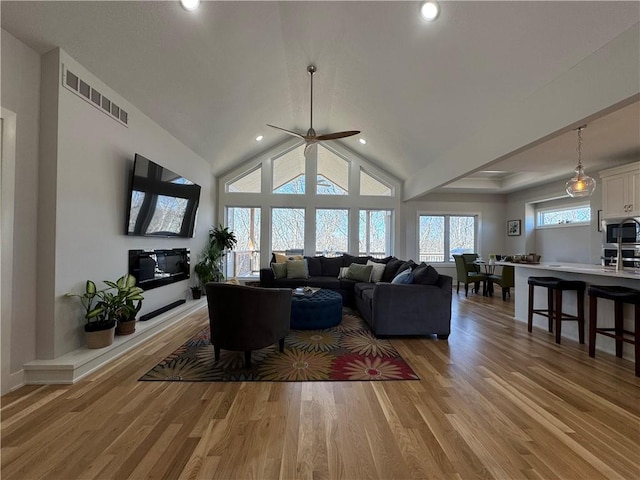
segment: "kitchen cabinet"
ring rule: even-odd
[[[603,203],[603,213],[602,218],[618,218],[632,216],[640,216],[640,162],[614,168],[599,172],[602,181]]]

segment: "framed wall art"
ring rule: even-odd
[[[521,220],[517,219],[519,220],[508,220],[507,223],[507,235],[510,236],[520,236],[521,234]]]

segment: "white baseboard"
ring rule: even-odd
[[[133,334],[125,336],[116,336],[114,342],[111,346],[99,349],[93,349],[81,348],[51,360],[35,360],[24,365],[23,384],[72,384],[101,367],[121,356],[128,351],[173,325],[189,315],[202,308],[206,308],[206,298],[194,301],[190,301],[148,321],[136,323],[136,330]]]

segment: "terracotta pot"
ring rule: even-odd
[[[115,331],[115,326],[109,329],[89,332],[85,332],[87,345],[87,348],[92,349],[102,348],[110,345],[113,343]]]
[[[118,321],[115,331],[115,335],[127,335],[131,334],[135,332],[136,319],[125,321]]]

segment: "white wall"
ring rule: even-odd
[[[14,210],[16,219],[13,234],[14,263],[12,288],[10,374],[21,374],[22,364],[33,360],[55,358],[84,345],[83,316],[78,302],[63,296],[67,291],[80,292],[86,279],[96,280],[115,279],[128,271],[128,249],[185,247],[191,249],[192,256],[202,249],[214,219],[213,179],[208,163],[191,151],[62,51],[56,50],[40,56],[2,29],[2,107],[17,113],[16,162]],[[125,236],[125,224],[128,183],[135,153],[139,153],[200,184],[202,188],[195,239],[159,239]],[[129,112],[129,126],[125,127],[61,85],[62,63]],[[186,296],[188,280],[146,292],[141,315]],[[8,382],[3,368],[2,394],[21,381]]]
[[[9,273],[10,285],[3,282],[3,291],[11,291],[9,319],[10,327],[10,352],[2,352],[3,367],[2,392],[21,383],[22,364],[35,358],[36,352],[35,332],[36,328],[36,306],[35,301],[36,277],[37,200],[40,61],[39,55],[2,29],[1,40],[2,107],[16,113],[15,184],[13,206],[14,226],[8,230],[3,229],[2,236],[3,254],[8,234],[13,236],[13,270]],[[9,361],[8,373],[4,363],[8,357]],[[3,266],[3,279],[6,273]],[[5,200],[3,196],[3,209]],[[3,328],[2,335],[6,333]]]
[[[591,205],[592,219],[590,226],[575,226],[552,229],[535,229],[535,204],[544,200],[558,199],[553,205],[576,204],[576,199],[568,197],[565,191],[565,179],[509,194],[507,198],[507,219],[522,219],[522,235],[517,237],[507,237],[506,245],[507,252],[515,254],[535,252],[541,255],[543,261],[551,261],[599,264],[602,246],[602,233],[597,231],[597,211],[602,208],[602,200],[601,181],[596,172],[587,172],[598,181],[594,195],[584,200]],[[568,180],[572,172],[567,172]]]
[[[501,195],[455,194],[434,194],[423,195],[420,200],[406,202],[403,206],[404,229],[406,236],[406,249],[403,256],[417,260],[418,256],[418,217],[419,213],[477,214],[479,219],[478,240],[478,253],[486,259],[490,253],[502,254],[507,252],[505,244],[506,235],[505,212],[505,197]],[[442,264],[433,264],[439,273],[449,275],[455,278],[455,266],[452,262]]]

